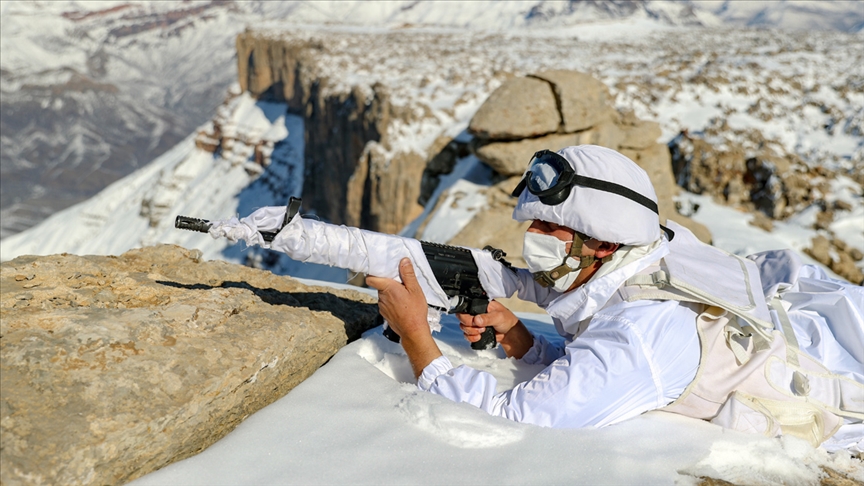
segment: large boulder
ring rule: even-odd
[[[474,150],[477,156],[499,174],[506,176],[520,175],[524,173],[533,154],[540,150],[547,149],[556,151],[565,147],[577,144],[578,138],[573,134],[553,134],[536,138],[528,138],[512,142],[492,142],[478,147]]]
[[[547,81],[552,87],[559,102],[562,121],[563,131],[568,132],[573,132],[587,129],[596,125],[615,112],[609,108],[609,90],[604,83],[588,74],[570,70],[551,70],[532,75],[533,77]]]
[[[560,118],[552,88],[546,81],[528,77],[515,77],[508,80],[494,91],[476,113],[469,124],[469,130],[478,137],[485,139],[508,140],[539,136],[558,131],[560,123]]]
[[[0,336],[0,389],[0,444],[0,483],[5,485],[34,484],[120,484],[201,451],[233,429],[244,418],[282,396],[326,362],[341,346],[375,324],[376,309],[373,298],[356,292],[307,287],[291,279],[234,264],[200,261],[200,252],[173,246],[159,246],[130,251],[119,257],[59,255],[42,257],[24,256],[0,265]]]

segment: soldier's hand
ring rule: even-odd
[[[473,343],[479,341],[483,332],[488,327],[493,327],[495,331],[496,341],[500,342],[504,335],[512,329],[520,320],[514,314],[502,304],[494,300],[489,303],[486,313],[475,316],[465,313],[457,314],[463,334],[468,341]]]
[[[378,290],[378,304],[380,313],[400,337],[410,339],[418,333],[432,335],[427,320],[427,307],[426,300],[416,276],[413,266],[409,258],[402,258],[399,268],[402,283],[392,279],[371,276],[366,278],[366,284]]]
[[[416,276],[413,266],[408,258],[404,258],[400,261],[399,272],[403,283],[387,278],[367,277],[366,281],[369,286],[378,289],[379,305],[379,312],[388,321],[392,328],[401,338],[401,343],[410,361],[415,377],[419,377],[425,367],[442,354],[432,337],[427,320],[427,307],[426,300]]]

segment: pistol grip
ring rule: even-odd
[[[471,348],[475,350],[481,350],[492,349],[497,346],[497,342],[495,336],[495,332],[494,328],[490,326],[491,327],[486,327],[485,331],[481,334],[481,338],[479,341],[471,343]]]
[[[490,326],[486,328],[482,334],[480,340],[471,344],[471,348],[475,350],[483,350],[496,348],[497,344],[494,328]],[[470,299],[468,311],[470,315],[475,315],[483,314],[487,313],[489,301],[482,298]]]
[[[392,342],[396,343],[400,343],[401,340],[399,335],[394,331],[392,329],[380,313],[375,316],[375,326],[383,326],[382,332],[385,337]]]

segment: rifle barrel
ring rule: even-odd
[[[211,226],[209,221],[204,219],[194,218],[178,215],[175,219],[175,228],[204,233],[208,233]],[[260,231],[260,233],[266,242],[272,242],[277,233],[273,232]]]
[[[205,233],[209,232],[211,224],[208,220],[194,218],[178,215],[175,219],[175,228]]]

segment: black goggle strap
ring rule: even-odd
[[[525,189],[527,185],[527,179],[528,175],[526,173],[517,185],[515,189],[511,193],[511,197],[519,197]]]
[[[573,184],[619,195],[629,199],[647,208],[657,214],[659,214],[658,206],[655,202],[639,193],[619,184],[574,174],[573,179]]]

